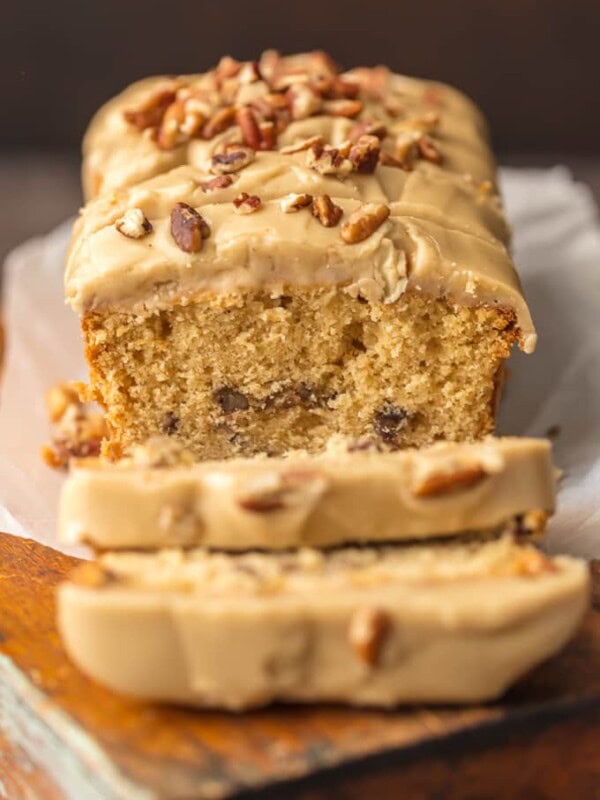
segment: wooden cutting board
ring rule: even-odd
[[[54,619],[54,588],[78,560],[28,540],[0,535],[0,798],[58,800],[185,800],[239,796],[301,798],[357,798],[375,800],[386,798],[542,798],[600,798],[600,612],[590,611],[578,636],[561,655],[537,670],[497,704],[465,709],[416,709],[391,712],[352,710],[329,706],[304,707],[288,706],[239,715],[154,706],[121,698],[88,680],[68,661],[57,634]]]

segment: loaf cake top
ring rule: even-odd
[[[232,459],[221,462],[196,462],[173,440],[166,437],[135,448],[132,456],[113,463],[89,458],[74,463],[60,499],[59,532],[61,540],[70,543],[85,542],[100,550],[202,545],[231,550],[254,548],[274,550],[303,546],[324,547],[364,541],[391,541],[438,537],[476,531],[493,532],[507,528],[523,534],[540,534],[554,505],[555,483],[549,441],[533,439],[491,437],[479,443],[439,443],[425,449],[390,452],[364,449],[365,443],[334,439],[325,453],[314,455],[295,453],[279,458]]]
[[[535,347],[535,332],[507,246],[509,234],[494,181],[494,166],[482,117],[471,102],[453,88],[392,74],[384,68],[358,69],[341,74],[321,52],[282,59],[267,52],[258,64],[225,59],[211,73],[183,78],[153,78],[136,84],[104,107],[92,123],[84,145],[84,181],[90,195],[101,192],[99,198],[87,206],[76,226],[66,274],[66,296],[78,312],[121,306],[165,307],[205,291],[228,293],[239,289],[266,288],[283,294],[288,286],[340,285],[351,294],[373,301],[394,302],[407,290],[422,291],[468,305],[493,304],[515,315],[522,347],[529,352]]]

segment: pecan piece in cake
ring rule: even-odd
[[[324,227],[333,227],[338,224],[342,216],[343,212],[342,208],[335,204],[331,199],[329,195],[325,194],[315,196],[312,201],[312,213]]]
[[[229,414],[238,411],[247,410],[249,407],[249,401],[245,394],[231,387],[223,386],[214,392],[213,397],[220,407],[224,414]]]
[[[348,220],[342,225],[340,233],[342,238],[346,243],[351,244],[361,242],[373,234],[388,218],[390,214],[390,209],[386,204],[370,203],[362,206],[350,215]]]
[[[176,244],[183,252],[194,253],[201,251],[203,240],[210,235],[210,229],[208,225],[201,215],[193,208],[184,202],[178,202],[171,211],[171,234]]]
[[[381,144],[379,138],[373,135],[364,134],[359,137],[350,149],[348,158],[353,165],[356,171],[362,174],[369,174],[374,172],[378,162],[381,148]]]
[[[123,215],[116,220],[115,225],[116,229],[123,235],[129,238],[138,239],[145,236],[153,231],[153,227],[140,208],[135,207],[125,210]]]
[[[161,425],[161,429],[163,434],[170,436],[174,435],[179,429],[180,423],[180,419],[174,412],[170,411],[164,415]]]
[[[211,164],[211,172],[218,174],[228,174],[236,172],[249,165],[255,159],[255,154],[253,149],[246,147],[237,147],[224,153],[217,154],[212,157]]]
[[[386,403],[383,408],[376,413],[374,419],[374,426],[376,433],[380,436],[383,441],[392,442],[400,430],[406,423],[409,415],[407,410],[391,403]]]
[[[235,198],[234,197],[233,203],[238,214],[250,214],[259,210],[262,206],[262,202],[259,196],[255,195],[251,195],[246,192],[243,192]]]
[[[390,619],[387,613],[378,608],[358,608],[352,615],[348,631],[348,641],[358,658],[370,667],[376,666],[379,661],[383,645],[390,629]]]
[[[280,200],[280,204],[281,210],[285,213],[293,213],[311,205],[313,200],[312,195],[305,193],[291,193]]]

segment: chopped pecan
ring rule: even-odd
[[[440,165],[443,161],[443,157],[435,142],[428,135],[424,135],[418,140],[417,145],[420,156],[424,159],[435,164]]]
[[[388,153],[380,150],[379,158],[379,162],[381,165],[386,166],[397,168],[406,169],[405,164],[401,161]]]
[[[175,91],[165,89],[150,96],[138,109],[125,111],[124,116],[125,120],[141,131],[151,128],[157,128],[159,127],[168,108],[176,99],[176,95]]]
[[[370,236],[386,221],[390,214],[390,210],[387,205],[378,203],[369,203],[358,208],[341,227],[340,235],[346,243],[351,244],[361,242]]]
[[[325,194],[315,196],[312,201],[312,213],[324,227],[333,227],[338,224],[342,216],[343,212],[342,208],[333,203],[329,195]]]
[[[381,149],[381,144],[379,138],[373,135],[365,135],[359,137],[357,141],[352,146],[349,152],[348,158],[353,165],[356,171],[362,174],[369,174],[374,172],[378,162]]]
[[[129,238],[138,239],[147,235],[153,231],[153,227],[140,208],[133,207],[126,210],[123,215],[116,220],[115,225],[116,229],[123,235]]]
[[[313,199],[312,195],[305,193],[291,193],[283,198],[280,202],[281,210],[285,213],[291,213],[296,212],[303,208],[310,206],[312,203]]]
[[[339,76],[336,76],[331,79],[326,93],[329,99],[339,99],[343,98],[348,99],[352,99],[357,97],[360,91],[360,87],[358,83]]]
[[[328,145],[314,144],[307,150],[306,161],[307,166],[313,169],[323,175],[331,174],[345,177],[353,170],[353,165],[351,161],[343,155],[343,151]]]
[[[362,101],[354,99],[338,99],[334,100],[327,100],[323,102],[323,111],[327,114],[334,116],[353,118],[357,116],[362,111],[363,107]]]
[[[259,124],[261,142],[260,147],[261,150],[271,150],[275,149],[277,141],[277,131],[275,123],[271,121],[264,121]]]
[[[263,52],[259,61],[259,69],[261,74],[265,80],[270,81],[272,80],[277,69],[281,61],[281,54],[276,50],[270,49]]]
[[[288,90],[286,96],[288,101],[292,119],[297,120],[305,119],[319,112],[322,106],[322,100],[320,94],[315,91],[310,85],[301,83],[291,86]]]
[[[178,247],[185,252],[190,253],[195,253],[201,251],[203,240],[210,235],[210,229],[208,225],[201,215],[193,208],[184,202],[178,202],[171,211],[171,234]]]
[[[181,127],[185,118],[185,103],[181,100],[175,100],[167,109],[163,117],[157,136],[157,142],[160,148],[168,151],[189,138],[184,134],[182,134]]]
[[[351,130],[349,136],[350,142],[355,143],[362,135],[375,136],[381,140],[387,136],[387,129],[385,123],[374,121],[362,121],[355,124]]]
[[[233,178],[229,175],[220,175],[208,181],[200,184],[201,188],[205,193],[209,193],[221,189],[229,187],[233,182]]]
[[[375,430],[382,440],[388,442],[393,442],[399,432],[405,425],[409,416],[409,412],[405,409],[390,402],[386,402],[382,408],[375,414],[373,424]]]
[[[253,109],[265,119],[275,120],[279,112],[287,111],[289,107],[288,100],[285,95],[274,93],[270,93],[254,98],[250,103]]]
[[[237,77],[240,85],[244,85],[255,82],[261,79],[261,75],[259,65],[257,61],[249,61],[243,63],[237,74]]]
[[[381,609],[364,607],[356,610],[352,615],[348,631],[348,641],[358,658],[370,667],[376,666],[380,659],[381,651],[386,638],[390,632],[391,622],[388,614]]]
[[[263,514],[285,509],[302,502],[303,498],[308,501],[314,493],[320,494],[325,485],[324,477],[319,471],[313,470],[290,469],[279,474],[268,475],[248,485],[244,493],[237,500],[238,505],[246,511]]]
[[[489,474],[481,463],[471,463],[473,464],[458,465],[450,469],[440,468],[432,468],[417,476],[412,487],[412,493],[417,497],[436,497],[467,489],[481,482]]]
[[[215,70],[216,77],[220,80],[235,77],[240,71],[242,67],[242,63],[228,55],[224,55],[220,60]]]
[[[293,154],[304,151],[315,146],[323,148],[324,142],[322,135],[316,135],[311,137],[280,148],[279,152],[283,154]]]
[[[259,125],[254,113],[251,108],[246,106],[237,110],[236,115],[236,121],[241,131],[244,143],[255,150],[261,149],[261,135]]]
[[[210,139],[223,132],[233,125],[235,121],[236,113],[235,106],[226,106],[217,110],[204,125],[202,129],[202,136],[206,139]]]
[[[384,110],[388,113],[390,117],[395,118],[402,116],[406,112],[406,108],[404,104],[398,98],[394,97],[390,97],[384,101]]]
[[[161,430],[163,434],[170,436],[174,435],[179,429],[180,424],[180,420],[178,416],[172,411],[168,411],[164,416],[161,423]]]
[[[241,214],[250,214],[259,210],[262,206],[262,202],[259,196],[255,195],[250,195],[246,192],[243,192],[235,198],[234,197],[233,203],[237,212]]]
[[[225,153],[213,155],[211,162],[211,171],[216,174],[228,174],[236,172],[246,167],[254,160],[255,156],[254,150],[249,147],[238,147]]]
[[[229,414],[238,411],[248,410],[249,406],[249,401],[245,394],[229,386],[223,386],[214,392],[213,397],[220,407],[224,414]]]
[[[403,132],[397,136],[395,144],[395,158],[402,164],[402,168],[406,170],[412,170],[416,161],[419,156],[419,150],[418,143],[421,137],[420,132]]]
[[[67,467],[71,458],[82,458],[99,455],[102,441],[107,432],[105,416],[80,400],[85,388],[82,383],[64,383],[52,387],[45,396],[50,418],[53,424],[51,445],[44,445],[41,450],[42,457],[49,466],[59,469]]]

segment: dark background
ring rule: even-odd
[[[228,52],[241,59],[256,57],[262,49],[273,46],[284,52],[318,48],[327,49],[344,66],[385,63],[397,71],[449,81],[469,93],[483,108],[491,122],[494,143],[502,161],[520,164],[568,163],[579,176],[600,187],[600,0],[365,0],[361,2],[316,0],[273,0],[242,2],[235,0],[109,0],[86,2],[82,0],[0,0],[0,171],[4,209],[0,226],[0,253],[26,235],[44,230],[76,209],[78,198],[78,145],[93,110],[131,81],[148,74],[203,71]]]

